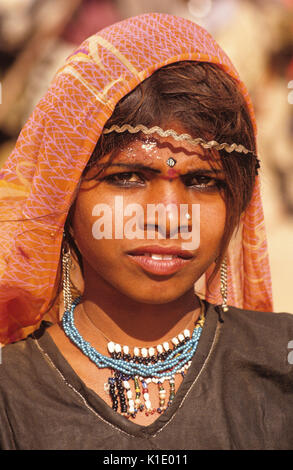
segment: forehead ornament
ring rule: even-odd
[[[164,130],[158,126],[154,126],[149,128],[141,124],[136,126],[134,126],[127,124],[121,126],[113,125],[109,128],[105,128],[103,131],[103,134],[108,134],[112,132],[122,133],[126,131],[133,134],[140,132],[142,132],[147,135],[151,134],[156,133],[162,137],[167,137],[171,136],[173,138],[177,141],[185,141],[194,145],[200,145],[202,148],[207,149],[224,150],[229,153],[235,151],[239,153],[252,154],[256,158],[256,162],[255,169],[257,175],[257,171],[260,166],[260,162],[259,160],[253,151],[248,149],[241,144],[231,143],[233,144],[224,143],[220,143],[214,140],[210,141],[207,141],[201,138],[193,138],[188,133],[179,134],[172,129]],[[165,163],[169,166],[173,168],[177,161],[170,157]]]
[[[172,168],[173,167],[175,166],[177,161],[171,157],[166,161],[166,163],[167,165]]]
[[[142,132],[147,135],[151,134],[156,133],[162,137],[167,137],[171,136],[178,141],[185,141],[194,145],[201,145],[204,149],[209,149],[213,148],[217,150],[225,150],[230,153],[234,151],[247,154],[250,153],[254,154],[252,150],[246,149],[243,145],[234,143],[233,144],[223,143],[219,143],[213,140],[211,141],[206,141],[202,138],[198,138],[194,139],[188,134],[179,134],[172,129],[164,130],[158,126],[156,126],[149,128],[143,125],[138,125],[134,127],[128,124],[125,124],[121,126],[113,125],[109,128],[105,128],[103,131],[103,134],[108,134],[112,132],[122,133],[127,131],[133,134],[140,132]]]

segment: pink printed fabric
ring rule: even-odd
[[[153,13],[127,19],[104,29],[86,40],[67,59],[65,64],[56,74],[47,93],[37,106],[20,134],[13,152],[0,171],[0,342],[7,343],[21,339],[38,327],[53,295],[60,259],[60,251],[64,224],[82,172],[106,123],[119,100],[160,67],[177,61],[188,60],[211,62],[218,65],[237,80],[248,105],[255,126],[255,120],[252,105],[245,86],[240,80],[237,72],[224,52],[204,29],[188,20],[164,14]],[[241,308],[268,311],[272,310],[271,283],[259,183],[258,179],[253,198],[243,217],[240,229],[230,244],[228,252],[229,282],[228,303]],[[221,303],[218,275],[209,294],[205,289],[205,280],[201,284],[202,295],[214,303]],[[58,308],[50,312],[50,321],[58,321]]]

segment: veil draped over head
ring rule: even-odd
[[[185,60],[203,61],[216,64],[237,80],[240,89],[246,100],[254,126],[255,120],[252,105],[245,86],[240,80],[237,72],[225,53],[205,30],[191,21],[165,14],[151,13],[124,20],[107,28],[85,40],[67,59],[65,64],[56,74],[47,93],[37,106],[20,134],[13,152],[0,171],[0,342],[7,343],[21,339],[38,327],[53,296],[60,256],[64,224],[83,170],[89,159],[106,122],[110,117],[118,101],[159,68],[168,64]],[[241,308],[268,311],[272,311],[271,284],[259,183],[257,176],[253,197],[241,220],[240,228],[230,243],[227,256],[228,266],[228,304]],[[219,276],[214,280],[210,293],[205,292],[206,275],[201,280],[202,295],[211,303],[221,303]],[[51,321],[58,321],[58,312],[51,312]]]

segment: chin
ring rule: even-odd
[[[164,304],[172,302],[178,299],[184,295],[190,289],[186,289],[182,291],[177,291],[171,290],[167,291],[165,287],[161,286],[158,286],[157,289],[151,288],[149,292],[142,293],[141,291],[137,290],[134,292],[124,292],[128,297],[137,302],[156,305],[160,304]],[[192,288],[193,290],[193,285]]]

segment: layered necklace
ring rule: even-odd
[[[201,300],[201,313],[194,326],[192,334],[186,329],[170,341],[151,347],[134,347],[131,354],[129,347],[109,341],[107,347],[110,356],[102,355],[84,339],[76,328],[74,321],[74,308],[82,301],[80,296],[73,301],[71,308],[65,311],[62,320],[63,330],[70,340],[99,368],[107,368],[111,370],[111,375],[104,387],[105,391],[109,393],[112,403],[112,409],[118,412],[119,405],[121,414],[128,418],[135,418],[136,414],[144,411],[146,415],[157,413],[161,413],[170,406],[175,396],[175,376],[180,373],[183,378],[191,363],[192,358],[196,350],[205,320],[204,313],[204,305]],[[158,385],[159,407],[153,407],[150,398],[148,385],[152,382]],[[169,383],[169,395],[167,400],[167,388],[164,382]],[[133,396],[132,388],[136,392]]]

